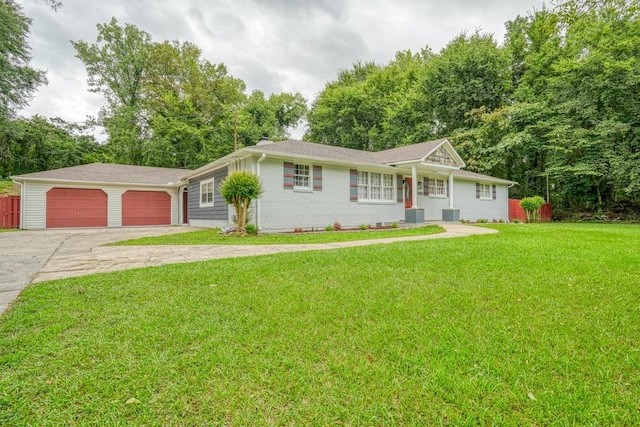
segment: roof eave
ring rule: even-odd
[[[53,184],[57,183],[79,185],[85,185],[89,186],[102,185],[125,186],[147,187],[162,188],[170,188],[170,189],[179,187],[184,184],[181,178],[177,183],[173,183],[160,184],[148,183],[120,182],[99,181],[99,180],[94,181],[82,180],[59,179],[55,178],[21,177],[18,176],[14,177],[9,177],[15,182],[21,184],[25,182],[54,183]]]
[[[296,159],[313,162],[322,162],[323,164],[327,164],[343,166],[364,166],[388,169],[395,169],[394,167],[383,163],[369,162],[340,160],[308,155],[280,152],[269,151],[267,150],[252,149],[246,151],[259,155],[266,152],[267,157],[273,157],[281,159]]]

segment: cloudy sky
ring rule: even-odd
[[[120,24],[131,23],[150,34],[154,41],[175,40],[194,42],[202,49],[204,58],[214,63],[224,63],[231,74],[245,81],[249,90],[258,89],[268,94],[275,92],[300,92],[311,102],[328,81],[334,79],[339,69],[348,68],[357,61],[389,62],[397,51],[409,49],[415,52],[428,45],[437,52],[462,31],[472,32],[477,29],[494,34],[497,40],[502,41],[505,22],[543,7],[540,0],[248,0],[63,0],[63,7],[55,13],[40,0],[20,0],[26,15],[33,19],[29,43],[32,49],[32,65],[47,72],[49,85],[41,88],[23,115],[39,114],[50,117],[59,117],[71,122],[83,122],[87,116],[95,116],[104,102],[101,96],[89,92],[86,82],[86,72],[69,41],[83,40],[94,44],[97,34],[96,23],[105,23],[115,16]]]

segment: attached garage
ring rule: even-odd
[[[162,225],[171,225],[171,198],[169,194],[163,191],[142,191],[128,190],[122,196],[122,226],[129,226]]]
[[[103,190],[95,189],[60,188],[56,187],[49,190],[46,195],[46,228],[96,227],[107,227],[107,195]]]
[[[186,214],[184,208],[182,195],[187,185],[183,178],[187,171],[183,169],[175,169],[113,164],[94,163],[16,176],[11,178],[21,185],[21,228],[28,229],[87,227],[158,226],[179,225]]]

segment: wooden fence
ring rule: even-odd
[[[20,228],[20,196],[5,196],[0,198],[0,228]]]
[[[527,222],[526,214],[524,210],[520,205],[520,199],[509,199],[509,220],[511,223],[514,219],[523,222]],[[552,207],[551,203],[546,203],[541,206],[540,212],[540,222],[552,222]]]

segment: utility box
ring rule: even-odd
[[[442,212],[442,219],[443,221],[452,222],[459,221],[460,219],[460,210],[458,209],[443,209]]]
[[[405,210],[405,224],[409,225],[410,224],[420,224],[424,223],[424,208],[412,208]]]

